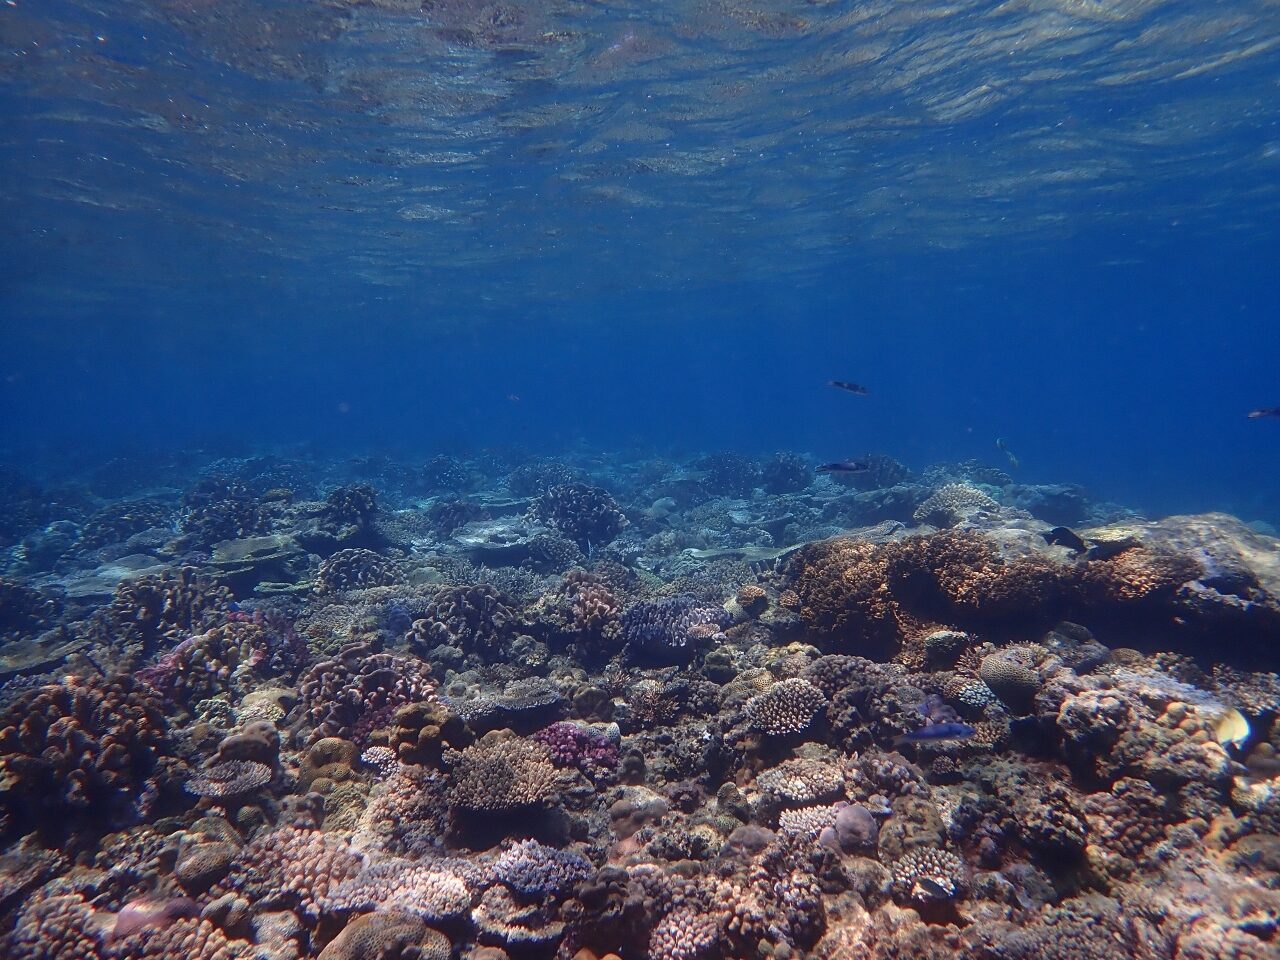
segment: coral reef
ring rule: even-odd
[[[529,518],[554,528],[583,549],[605,546],[622,532],[629,522],[611,495],[605,490],[582,483],[572,482],[549,487],[529,508]]]
[[[0,470],[0,501],[19,511],[0,586],[0,954],[20,960],[449,960],[654,960],[1142,957],[1165,960],[1274,957],[1280,905],[1280,672],[1280,542],[1221,514],[1139,521],[1070,487],[1024,485],[981,463],[934,465],[919,479],[885,456],[855,477],[815,476],[804,456],[536,460],[491,451],[405,462],[379,454],[337,464],[308,456],[215,460],[162,488],[144,488],[145,472],[118,463],[102,475],[118,493],[61,500]],[[1079,521],[1078,543],[1047,525]]]

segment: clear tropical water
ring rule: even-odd
[[[1152,512],[1215,508],[1280,522],[1280,423],[1246,420],[1249,408],[1280,405],[1280,270],[1280,8],[1270,2],[651,2],[265,2],[8,0],[0,9],[0,354],[5,458],[49,470],[120,452],[210,444],[229,451],[306,441],[342,451],[467,452],[478,448],[805,451],[826,460],[880,450],[913,465],[971,456],[1004,466],[997,437],[1017,453],[1026,482],[1073,482]],[[822,385],[833,376],[868,384],[871,397],[843,396]]]

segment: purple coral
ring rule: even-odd
[[[552,760],[557,766],[566,768],[573,767],[589,775],[616,769],[619,757],[618,745],[605,734],[597,730],[569,721],[559,721],[534,734],[532,738],[546,746]]]

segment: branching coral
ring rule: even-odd
[[[610,494],[601,488],[576,482],[552,486],[532,504],[529,510],[529,518],[547,525],[559,531],[583,549],[604,546],[617,537],[628,524],[628,520]]]
[[[642,655],[663,663],[678,663],[690,659],[697,651],[698,645],[708,638],[700,628],[712,627],[711,636],[729,624],[730,618],[723,608],[700,602],[692,595],[685,594],[649,601],[640,601],[625,612],[622,622],[622,638]]]
[[[93,821],[107,824],[132,815],[132,804],[138,800],[162,758],[169,753],[168,726],[159,697],[144,685],[125,675],[109,679],[67,677],[62,683],[31,690],[14,700],[0,716],[0,789],[19,821],[29,827],[39,824],[58,830]]]
[[[777,682],[748,702],[747,711],[752,727],[764,733],[777,736],[803,733],[828,704],[820,689],[807,681],[797,677]]]
[[[989,496],[975,487],[960,483],[951,483],[943,486],[937,490],[916,509],[913,519],[918,523],[926,523],[940,527],[950,527],[979,514],[990,514],[999,510],[999,504]]]
[[[240,851],[215,892],[233,892],[261,906],[279,905],[300,910],[307,915],[316,917],[329,894],[343,882],[358,875],[364,866],[364,858],[340,838],[316,830],[283,827],[260,836]]]
[[[372,550],[361,548],[348,548],[339,550],[321,562],[313,588],[317,594],[327,594],[357,589],[389,585],[396,582],[399,574],[395,564]]]
[[[503,596],[489,584],[441,588],[430,601],[422,618],[414,621],[407,637],[412,647],[424,652],[438,645],[455,646],[491,659],[500,659],[509,653],[508,647],[518,634],[518,618]]]
[[[561,777],[544,745],[533,741],[490,734],[472,746],[444,755],[452,767],[449,794],[450,804],[455,810],[473,814],[500,814],[545,805],[555,798],[561,785]]]
[[[355,644],[347,646],[334,658],[318,662],[302,674],[298,683],[303,722],[310,727],[310,742],[329,736],[352,735],[362,720],[384,715],[389,723],[395,709],[406,704],[431,699],[435,689],[428,667],[422,661],[385,653],[375,653],[367,645]]]

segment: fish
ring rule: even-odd
[[[1079,553],[1085,552],[1088,548],[1084,540],[1073,531],[1063,526],[1057,526],[1041,534],[1047,544],[1052,545],[1060,545]]]
[[[948,889],[948,887],[939,881],[926,877],[918,877],[915,882],[929,897],[940,900],[951,899],[955,893],[954,889]]]
[[[839,380],[830,380],[826,383],[831,386],[859,396],[865,396],[869,395],[869,390],[861,385],[852,382]]]
[[[1012,468],[1016,470],[1020,468],[1020,462],[1018,458],[1009,448],[1004,438],[997,438],[996,443],[997,448],[1004,452]]]
[[[871,469],[870,464],[865,461],[847,460],[824,464],[817,467],[818,472],[835,473],[860,473],[869,471]]]
[[[1274,407],[1272,408],[1259,408],[1250,411],[1247,416],[1251,419],[1280,418],[1280,407]]]
[[[962,722],[950,721],[939,723],[932,723],[909,732],[895,738],[894,745],[935,741],[968,739],[976,734],[976,728]]]

